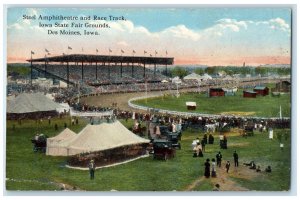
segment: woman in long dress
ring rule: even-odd
[[[204,165],[205,165],[205,169],[204,176],[207,178],[211,177],[210,176],[210,165],[209,161],[211,160],[207,159]]]

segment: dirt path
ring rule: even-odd
[[[230,177],[243,179],[248,180],[250,180],[262,174],[258,173],[254,170],[251,170],[247,168],[249,167],[242,166],[236,167],[232,166],[227,174],[224,166],[220,167],[222,168],[217,168],[217,177],[215,178],[209,178],[210,182],[211,181],[212,185],[214,185],[218,183],[220,186],[220,190],[223,191],[249,191],[249,189],[242,186],[236,182],[231,179],[230,178]],[[192,191],[200,185],[206,178],[203,176],[201,176],[185,188],[185,191]]]

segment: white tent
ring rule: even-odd
[[[139,144],[145,143],[149,143],[149,140],[140,137],[131,132],[118,121],[111,123],[103,123],[99,125],[88,125],[74,138],[70,140],[61,143],[57,146],[63,154],[63,156],[69,156],[89,152],[93,152],[107,150],[112,149],[123,146]]]
[[[183,83],[182,82],[181,79],[177,76],[172,79],[172,83],[179,84]]]
[[[18,114],[25,113],[39,112],[50,111],[54,111],[62,106],[60,106],[60,105],[49,99],[49,98],[42,94],[38,93],[23,93],[19,95],[14,99],[12,100],[7,104],[7,113],[14,113]]]
[[[67,148],[66,148],[69,144],[69,142],[73,140],[77,135],[77,134],[70,130],[71,129],[65,128],[60,134],[56,136],[51,138],[47,138],[47,142],[46,155],[49,155],[62,156],[67,154]]]
[[[227,75],[222,79],[225,80],[233,80],[234,78],[229,75]]]
[[[201,76],[195,73],[191,73],[193,74],[190,74],[184,77],[183,79],[186,80],[201,80]]]
[[[206,73],[202,75],[201,78],[203,80],[211,80],[213,78],[211,76]]]

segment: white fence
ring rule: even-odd
[[[113,110],[109,111],[97,112],[93,111],[87,112],[83,112],[75,111],[72,109],[70,109],[70,114],[71,116],[86,117],[103,117],[112,116],[113,114]]]
[[[244,116],[228,115],[222,115],[206,114],[194,112],[184,112],[168,110],[155,108],[138,105],[137,105],[131,102],[134,101],[149,98],[159,97],[163,95],[147,95],[149,96],[144,96],[132,98],[128,101],[128,105],[133,108],[147,111],[151,111],[157,112],[162,114],[166,114],[179,116],[186,117],[194,117],[192,116],[199,117],[204,117],[215,118],[226,117],[230,118],[234,117],[238,117],[246,119],[280,119],[279,117],[274,117],[270,118],[264,117],[258,117],[252,116],[254,117],[249,116],[249,117]],[[282,117],[281,119],[291,119],[288,117]]]

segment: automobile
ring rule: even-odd
[[[153,159],[162,159],[166,161],[167,160],[171,158],[174,158],[176,153],[176,149],[172,146],[172,142],[165,139],[158,139],[153,141]]]
[[[167,126],[160,126],[160,130],[162,137],[166,139],[172,143],[172,146],[176,148],[181,149],[181,144],[179,142],[181,139],[181,131],[172,132],[170,131],[169,130]]]

